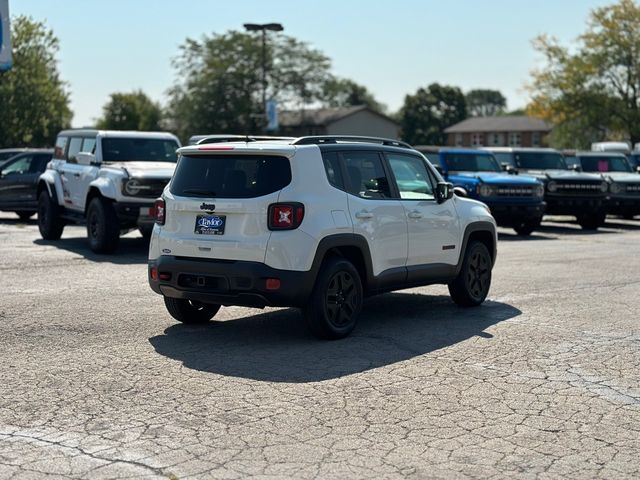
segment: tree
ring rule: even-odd
[[[333,77],[326,82],[323,86],[323,93],[322,104],[328,107],[345,107],[350,106],[365,105],[374,110],[380,112],[384,112],[387,108],[382,104],[377,102],[374,96],[366,87],[348,79]]]
[[[160,122],[162,115],[162,111],[159,105],[153,101],[140,90],[129,93],[112,93],[108,102],[104,105],[102,118],[98,120],[97,124],[98,128],[117,130],[141,130],[152,131],[161,129]]]
[[[414,94],[405,96],[404,104],[399,114],[403,140],[413,144],[424,144],[443,145],[446,140],[444,129],[467,118],[466,104],[464,95],[460,89],[456,87],[441,85],[434,83],[425,88],[421,88]]]
[[[550,121],[556,125],[550,139],[552,144],[558,147],[586,148],[593,141],[607,139],[628,139],[633,143],[640,142],[640,7],[633,0],[621,0],[617,3],[591,11],[586,31],[578,38],[577,45],[571,49],[561,46],[556,39],[543,35],[534,39],[534,47],[543,54],[545,61],[544,67],[534,72],[530,87],[531,99],[527,113]]]
[[[187,39],[180,49],[180,53],[174,61],[178,80],[170,90],[169,115],[172,129],[176,130],[182,137],[197,133],[255,133],[261,131],[265,126],[264,107],[261,103],[262,93],[262,53],[260,37],[247,33],[231,31],[225,34],[206,36],[199,40]],[[329,78],[330,60],[320,52],[311,48],[305,43],[281,34],[269,34],[266,52],[266,58],[268,89],[267,98],[277,98],[280,108],[303,106],[321,99],[324,85]]]
[[[475,89],[468,92],[465,97],[468,111],[470,115],[475,117],[494,116],[503,113],[506,106],[506,100],[499,90],[481,89]]]
[[[58,72],[56,55],[59,49],[59,43],[53,32],[42,23],[25,16],[18,16],[12,20],[11,30],[14,66],[10,71],[0,74],[0,148],[22,146],[38,147],[51,146],[60,130],[69,127],[72,116],[69,106],[69,96],[66,90],[66,84],[61,80]]]

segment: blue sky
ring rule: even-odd
[[[281,22],[287,34],[310,43],[332,59],[334,73],[364,84],[393,112],[400,107],[406,94],[433,82],[457,85],[465,91],[474,88],[498,88],[506,96],[510,110],[524,106],[528,98],[523,88],[539,59],[531,47],[531,39],[542,32],[554,35],[564,42],[570,42],[584,30],[589,11],[612,1],[578,0],[538,0],[534,2],[521,0],[398,0],[394,1],[326,0],[320,2],[236,0],[232,2],[196,0],[63,0],[9,0],[11,15],[25,14],[46,22],[61,41],[60,68],[62,76],[70,85],[74,126],[91,125],[111,92],[140,89],[161,103],[174,78],[171,62],[184,38],[241,28],[245,22]]]

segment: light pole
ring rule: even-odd
[[[245,23],[244,28],[248,31],[261,31],[262,37],[262,54],[261,58],[262,62],[262,110],[264,114],[264,121],[266,121],[267,114],[266,107],[267,78],[266,75],[266,35],[267,31],[272,31],[279,32],[284,30],[283,26],[278,23],[257,24],[251,23]]]

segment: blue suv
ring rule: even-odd
[[[536,178],[506,173],[491,152],[470,149],[452,148],[440,148],[436,156],[431,148],[423,152],[427,157],[442,174],[447,181],[464,190],[466,196],[483,202],[488,205],[498,225],[511,227],[520,235],[527,236],[539,227],[545,210],[544,195],[544,185]]]

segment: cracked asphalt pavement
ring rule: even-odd
[[[0,478],[297,478],[637,478],[640,474],[640,255],[640,223],[612,219],[599,233],[586,233],[571,223],[545,222],[543,230],[525,241],[502,229],[490,300],[478,309],[460,309],[449,300],[446,287],[433,286],[384,295],[367,301],[357,330],[347,339],[328,343],[311,338],[296,310],[223,308],[212,324],[200,328],[176,324],[146,282],[146,244],[136,233],[123,238],[118,255],[103,256],[90,253],[82,227],[67,227],[61,242],[41,241],[34,221],[23,223],[9,213],[0,215]]]

